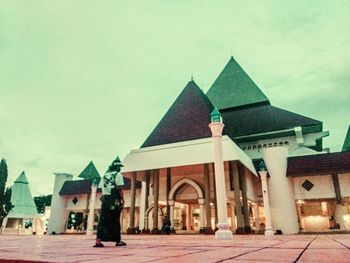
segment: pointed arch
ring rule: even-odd
[[[196,190],[198,197],[198,199],[203,199],[204,197],[203,191],[199,184],[196,182],[188,178],[182,178],[182,179],[175,183],[172,188],[170,192],[169,193],[169,200],[174,200],[174,196],[176,192],[181,186],[185,184],[189,184],[191,186]]]
[[[149,206],[145,213],[145,214],[147,218],[149,214],[152,209],[154,208],[154,204],[150,205],[152,206]],[[162,217],[163,215],[164,217],[164,213],[161,207],[158,205],[158,209],[160,212]]]

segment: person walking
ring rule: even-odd
[[[122,175],[120,171],[122,166],[123,166],[118,156],[109,167],[102,179],[100,183],[100,188],[102,188],[102,203],[98,225],[97,230],[96,244],[92,247],[104,247],[102,241],[111,242],[116,242],[116,246],[126,246],[126,243],[121,240],[121,236],[120,217],[124,204],[123,194],[121,188],[124,184],[124,180]]]

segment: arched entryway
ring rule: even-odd
[[[153,225],[153,216],[154,204],[152,204],[145,212],[145,229],[148,230],[151,228],[149,227]],[[164,216],[164,214],[163,210],[159,205],[158,208],[158,226],[159,230],[161,227],[161,223]],[[152,214],[151,212],[152,210]]]
[[[168,200],[170,208],[170,218],[172,226],[178,231],[180,230],[187,231],[198,231],[204,228],[204,195],[202,189],[198,183],[188,178],[183,178],[174,184],[169,193]]]

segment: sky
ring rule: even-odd
[[[92,159],[101,174],[118,154],[122,158],[132,149],[138,149],[193,75],[195,82],[206,92],[232,55],[269,98],[272,105],[323,121],[324,129],[330,131],[330,136],[324,140],[324,146],[334,151],[340,151],[350,120],[350,18],[350,0],[316,0],[206,1],[179,0],[175,1],[63,1],[29,1],[1,0],[0,5],[0,157],[7,160],[9,171],[9,185],[24,169],[34,196],[51,193],[54,181],[54,172],[64,172],[78,175]]]

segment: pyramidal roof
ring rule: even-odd
[[[80,174],[78,177],[85,179],[90,179],[99,178],[101,177],[92,161],[90,161],[90,162],[86,167]]]
[[[22,172],[19,177],[15,181],[12,187],[11,202],[14,207],[13,207],[8,216],[10,218],[23,218],[28,219],[32,218],[38,214],[29,186],[28,181],[24,172]]]
[[[211,133],[208,126],[210,122],[210,115],[214,107],[208,98],[194,81],[190,81],[182,91],[170,108],[146,140],[141,147],[147,147],[165,144],[210,137]]]
[[[350,126],[349,126],[346,137],[345,138],[344,143],[342,149],[343,153],[345,151],[350,151]]]
[[[254,104],[270,104],[269,99],[265,95],[248,75],[237,62],[232,56],[229,61],[224,68],[212,85],[208,91],[207,94],[208,97],[215,106],[220,110],[231,108],[244,106]]]

